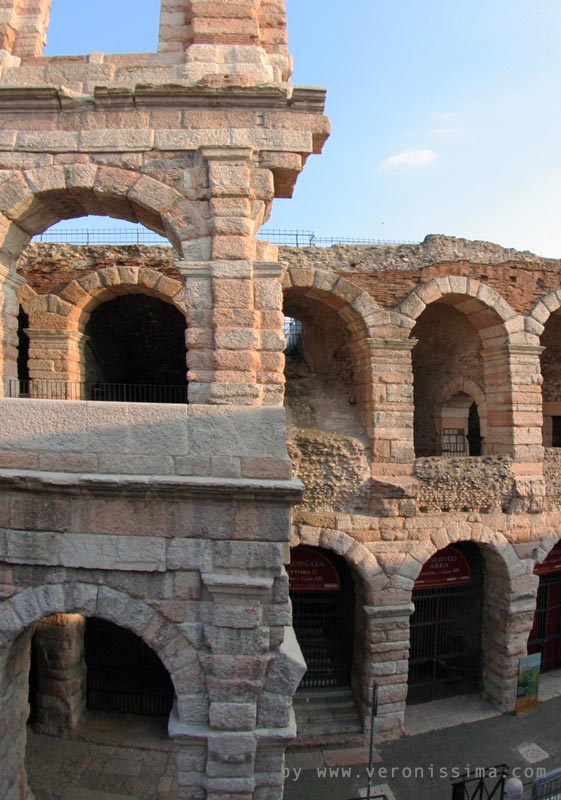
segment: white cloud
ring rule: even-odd
[[[425,166],[433,162],[438,159],[438,155],[434,150],[430,149],[411,148],[405,150],[400,153],[387,157],[380,166],[381,171],[388,171],[393,169],[419,167]]]

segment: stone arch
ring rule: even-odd
[[[295,525],[291,529],[291,547],[305,545],[323,548],[343,557],[360,580],[362,590],[366,599],[371,599],[371,594],[377,587],[376,583],[381,581],[386,584],[387,579],[375,556],[361,543],[348,534],[338,530],[325,528],[317,528],[306,525]]]
[[[538,337],[542,335],[544,331],[544,327],[550,316],[556,312],[561,306],[561,288],[547,294],[537,300],[530,310],[527,316],[527,322],[532,332],[537,333]]]
[[[129,630],[143,640],[158,656],[168,671],[175,688],[179,714],[183,710],[183,721],[194,723],[194,719],[185,718],[185,713],[189,714],[187,704],[182,703],[183,697],[206,693],[205,680],[193,642],[184,628],[173,624],[164,615],[144,601],[108,587],[85,583],[75,584],[48,584],[25,589],[0,604],[2,611],[0,626],[0,647],[6,647],[28,628],[43,618],[55,614],[79,614],[99,617]]]
[[[515,455],[523,450],[516,442],[517,408],[511,398],[521,370],[517,364],[524,362],[523,370],[536,371],[536,354],[531,350],[536,338],[524,331],[524,318],[513,310],[495,290],[471,278],[455,276],[435,278],[413,290],[399,307],[399,311],[415,323],[411,336],[416,342],[413,352],[415,420],[414,425],[415,448],[417,456],[430,456],[440,453],[434,421],[435,392],[440,384],[463,377],[481,385],[487,399],[487,428],[485,442],[485,455]],[[538,438],[537,428],[533,435]],[[441,357],[435,361],[437,352]]]
[[[523,318],[492,288],[472,278],[452,275],[434,278],[411,291],[396,309],[414,324],[428,305],[441,300],[451,305],[468,317],[484,341],[494,339],[501,335],[506,336],[524,331]]]
[[[141,638],[159,657],[169,674],[175,689],[175,700],[170,719],[186,724],[208,725],[208,700],[203,672],[200,666],[195,644],[185,626],[174,625],[165,616],[142,600],[105,586],[85,583],[71,584],[48,584],[25,589],[1,603],[0,640],[0,670],[2,674],[2,685],[10,687],[2,696],[5,725],[3,735],[10,738],[10,748],[4,747],[0,772],[0,792],[3,797],[28,797],[25,764],[26,734],[25,722],[28,712],[30,643],[34,624],[54,614],[81,614],[85,616],[96,616],[128,629]]]
[[[383,310],[368,293],[360,289],[349,281],[330,271],[312,267],[290,267],[286,270],[283,280],[283,289],[285,296],[295,290],[299,290],[299,294],[304,297],[326,305],[334,310],[343,320],[355,338],[375,335],[376,326],[390,323],[389,313]]]
[[[533,568],[545,560],[556,545],[561,541],[561,537],[558,531],[552,531],[546,536],[540,540],[539,544],[532,553],[530,562],[531,564],[530,571],[533,571]]]
[[[113,217],[140,223],[169,239],[179,253],[183,253],[183,243],[193,239],[199,239],[208,235],[207,226],[196,204],[171,187],[153,178],[132,170],[87,164],[45,167],[15,172],[0,186],[0,207],[4,210],[0,222],[0,250],[9,258],[16,259],[31,238],[62,219],[82,217],[93,214]]]

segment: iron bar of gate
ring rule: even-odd
[[[459,777],[459,779],[452,784],[452,800],[490,800],[494,798],[501,800],[504,796],[505,783],[509,773],[509,767],[505,763],[483,769],[484,775],[477,774],[482,771],[477,769],[475,777],[470,777],[470,772],[465,773]],[[488,788],[487,781],[497,781]]]
[[[372,688],[372,704],[371,717],[370,732],[369,755],[368,783],[367,786],[367,800],[371,800],[371,793],[374,751],[374,739],[375,719],[377,715],[378,705],[378,683],[374,680]]]
[[[561,797],[561,767],[541,777],[536,778],[532,785],[532,791],[531,800],[556,800]]]
[[[66,381],[36,379],[22,380],[15,378],[5,378],[4,383],[4,396],[11,398],[69,400],[85,400],[100,401],[175,404],[187,403],[187,385],[163,385],[143,384]]]

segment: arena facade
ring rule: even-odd
[[[186,0],[163,0],[157,54],[42,57],[50,0],[0,1],[0,266],[1,294],[0,535],[0,795],[7,800],[32,799],[25,771],[26,726],[71,737],[93,709],[169,715],[168,735],[176,744],[178,800],[281,800],[284,751],[297,735],[293,703],[295,692],[301,740],[351,734],[360,739],[368,728],[373,682],[379,683],[378,736],[399,737],[407,705],[477,691],[503,712],[514,708],[519,657],[540,651],[544,670],[561,665],[561,515],[561,262],[478,242],[429,235],[420,245],[277,248],[256,238],[275,197],[290,197],[306,158],[321,150],[328,133],[323,90],[291,87],[284,0],[241,0],[228,4]],[[57,221],[95,214],[137,222],[166,237],[172,247],[83,247],[29,243]]]

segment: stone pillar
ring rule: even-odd
[[[0,796],[5,800],[33,800],[34,796],[28,786],[24,765],[26,744],[26,724],[29,713],[28,695],[29,691],[29,673],[31,632],[29,628],[14,641],[0,650],[0,706],[2,710],[2,730],[4,734],[0,739],[0,762],[2,766],[0,773]]]
[[[43,55],[50,15],[51,0],[0,0],[0,50],[17,57],[22,58],[38,57]]]
[[[378,463],[391,463],[393,467],[400,464],[404,465],[411,464],[414,458],[413,427],[414,410],[413,401],[413,377],[411,359],[411,352],[416,342],[411,340],[369,338],[358,344],[363,353],[368,352],[369,363],[365,360],[366,375],[370,374],[371,386],[369,399],[365,389],[366,408],[371,407],[373,413],[369,414],[368,427],[369,436],[373,444],[373,462]]]
[[[28,364],[31,383],[30,392],[31,396],[57,399],[85,399],[83,382],[85,376],[84,347],[87,337],[82,332],[60,329],[38,329],[31,326],[26,331],[29,338],[29,359]]]
[[[498,559],[486,558],[486,585],[482,649],[484,658],[483,673],[483,695],[504,712],[512,712],[515,706],[519,658],[527,654],[527,642],[533,623],[539,581],[539,577],[533,574],[527,574],[512,578],[509,585],[504,566],[498,563]]]
[[[378,606],[364,606],[367,623],[365,638],[365,654],[364,683],[362,689],[362,713],[366,726],[371,714],[372,685],[375,680],[379,683],[378,700],[378,714],[375,728],[378,739],[394,738],[401,735],[408,687],[408,663],[410,643],[410,617],[414,610],[413,602],[396,605]]]
[[[85,618],[76,614],[58,614],[43,619],[37,625],[35,632],[35,654],[38,686],[37,693],[37,718],[36,727],[43,733],[58,734],[74,730],[81,720],[86,708],[86,671],[84,647]]]
[[[542,436],[541,377],[540,355],[543,348],[537,345],[503,345],[497,348],[483,350],[484,371],[488,413],[488,441],[486,445],[486,453],[492,455],[508,453],[513,456],[514,461],[520,464],[538,463],[543,460]]]
[[[203,574],[202,579],[209,602],[208,622],[204,625],[203,638],[208,651],[200,656],[206,672],[209,697],[209,726],[180,724],[175,710],[169,728],[171,738],[187,743],[188,748],[178,754],[178,799],[185,800],[202,797],[208,800],[221,800],[225,797],[242,800],[282,800],[284,747],[296,734],[291,698],[306,668],[291,626],[286,575],[276,578],[245,575],[238,570],[238,574]]]
[[[17,379],[18,333],[18,318],[19,308],[18,291],[25,281],[22,277],[4,265],[0,264],[0,358],[1,374],[4,379],[0,388],[1,396],[10,394],[9,387],[5,384],[12,379]]]
[[[285,339],[283,334],[282,291],[279,279],[281,269],[277,263],[259,263],[238,260],[200,263],[176,262],[176,266],[185,279],[187,304],[187,358],[190,402],[247,405],[282,405],[284,378],[283,372]]]

